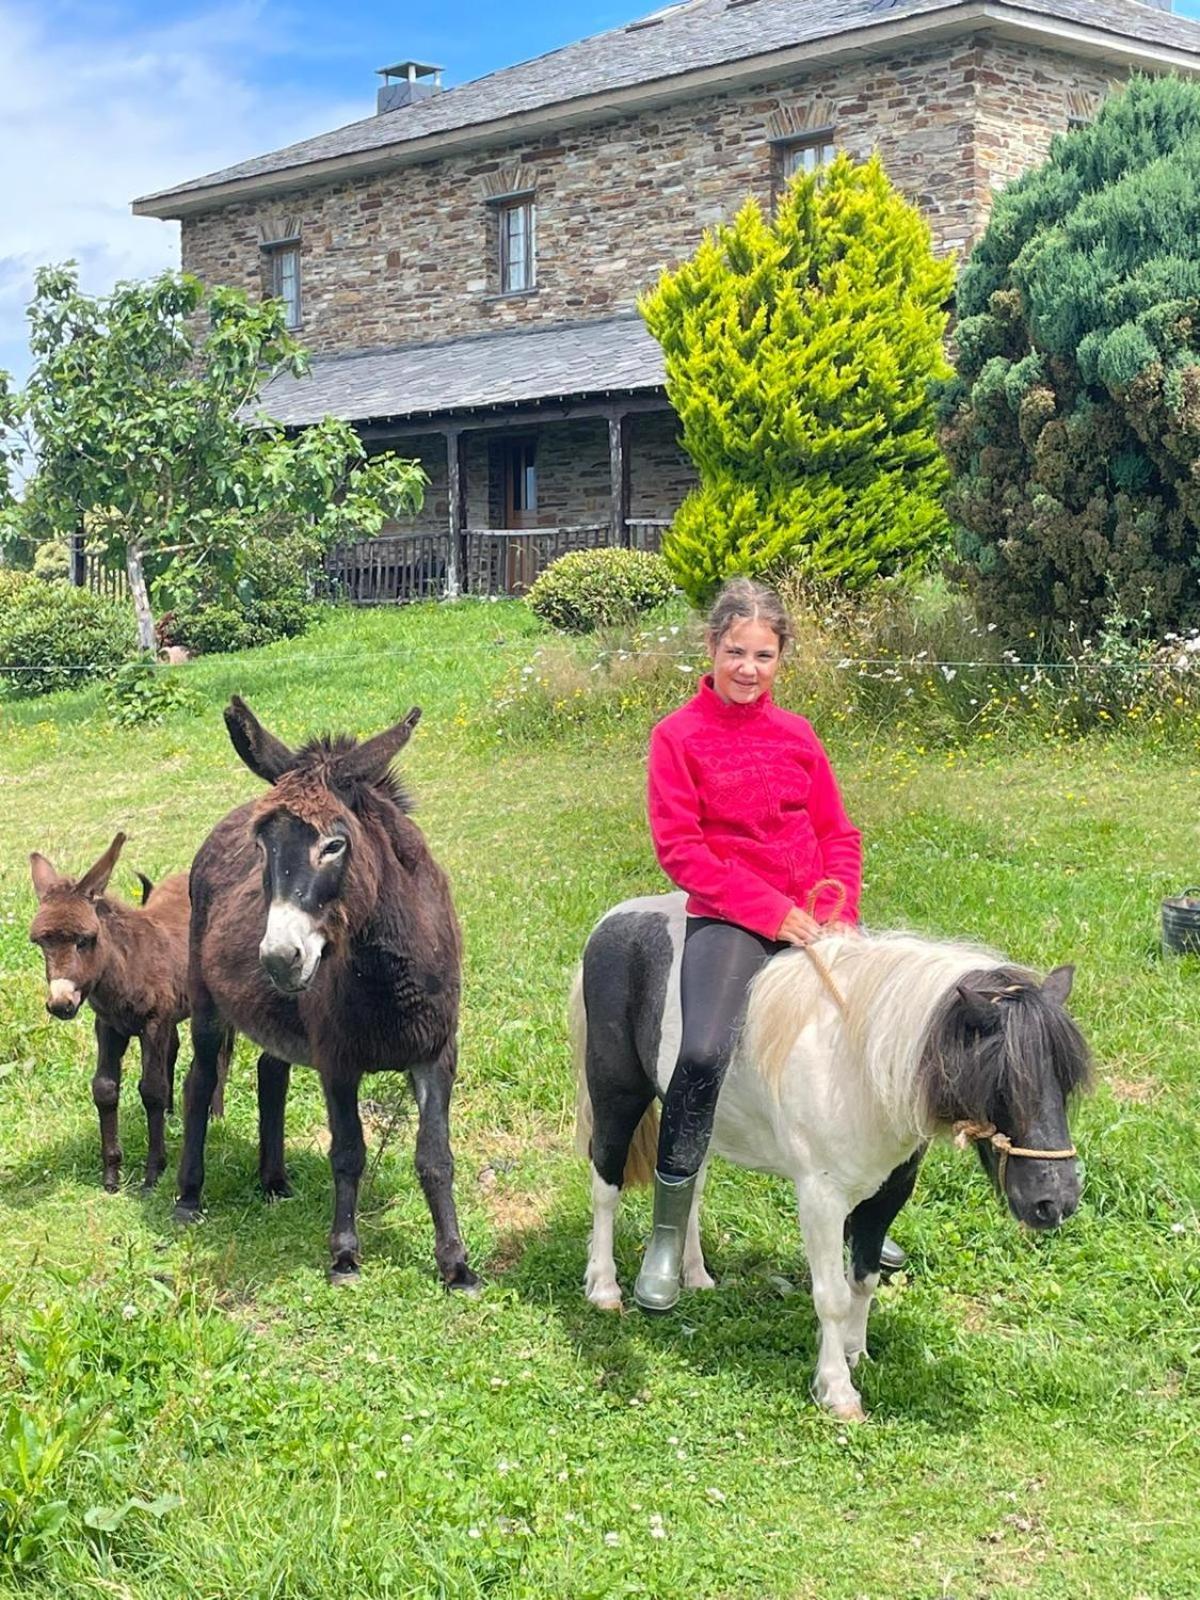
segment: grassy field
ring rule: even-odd
[[[880,1296],[862,1385],[872,1420],[848,1431],[808,1402],[815,1328],[787,1188],[725,1167],[711,1183],[705,1242],[719,1288],[664,1322],[594,1313],[580,1290],[588,1226],[586,1171],[573,1155],[563,995],[588,926],[615,899],[659,886],[642,811],[642,730],[533,749],[494,739],[496,690],[532,655],[532,623],[518,607],[467,606],[335,619],[298,643],[187,668],[202,707],[149,731],[113,730],[94,691],[0,710],[0,1595],[327,1599],[376,1596],[956,1600],[1019,1596],[1164,1600],[1196,1595],[1195,1501],[1200,1417],[1200,963],[1161,960],[1154,926],[1159,895],[1200,879],[1200,754],[1120,742],[933,751],[844,728],[833,750],[850,806],[869,840],[865,914],[872,924],[976,936],[1031,964],[1079,963],[1074,1008],[1096,1050],[1098,1088],[1075,1117],[1088,1180],[1081,1213],[1056,1237],[1024,1236],[1004,1214],[970,1156],[938,1148],[896,1230],[913,1261]],[[455,1135],[463,1232],[488,1286],[478,1302],[446,1298],[433,1277],[431,1229],[411,1164],[412,1128],[386,1085],[369,1121],[375,1150],[363,1199],[364,1283],[348,1293],[323,1281],[331,1193],[315,1077],[298,1072],[289,1109],[289,1156],[297,1197],[268,1209],[256,1195],[252,1050],[240,1048],[226,1121],[210,1135],[206,1223],[183,1233],[171,1225],[171,1182],[147,1200],[134,1187],[146,1132],[131,1072],[123,1101],[128,1190],[101,1192],[88,1026],[52,1023],[43,1010],[39,960],[27,942],[30,848],[80,871],[121,827],[131,836],[115,887],[184,866],[213,821],[257,789],[228,746],[218,711],[235,689],[286,739],[329,726],[371,733],[420,701],[427,715],[404,760],[425,830],[452,877],[467,938],[468,981]],[[628,1288],[648,1216],[641,1194],[624,1211],[617,1260]]]

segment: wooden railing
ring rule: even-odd
[[[412,533],[381,536],[337,548],[326,561],[326,591],[331,598],[359,605],[394,604],[446,595],[451,569],[449,534]],[[611,523],[601,522],[550,528],[520,529],[470,529],[462,534],[455,565],[460,593],[485,597],[522,595],[547,565],[570,551],[604,547],[614,543]],[[632,548],[657,552],[669,519],[630,519],[626,525],[627,541]]]
[[[95,593],[111,599],[120,601],[129,598],[129,587],[127,575],[123,570],[115,570],[104,565],[98,556],[90,552],[85,552],[83,558],[83,585]]]

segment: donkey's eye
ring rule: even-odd
[[[95,946],[96,941],[95,936],[87,935],[76,937],[75,944],[76,949],[80,951],[85,951],[90,949]]]
[[[345,852],[346,842],[345,838],[336,837],[328,840],[322,845],[320,852],[320,858],[322,862],[329,862],[335,860]]]

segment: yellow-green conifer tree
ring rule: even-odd
[[[952,261],[935,258],[926,221],[894,190],[877,158],[858,164],[843,154],[824,170],[795,178],[770,219],[752,199],[730,224],[706,234],[694,257],[666,275],[642,301],[642,313],[665,353],[668,394],[681,420],[683,443],[699,473],[700,485],[684,502],[664,543],[664,554],[689,598],[702,604],[725,578],[737,573],[768,574],[789,566],[852,586],[923,563],[948,537],[941,499],[947,471],[936,438],[931,385],[949,376],[943,346],[954,273]]]

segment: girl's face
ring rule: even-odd
[[[779,666],[781,655],[779,641],[773,628],[758,619],[741,619],[733,623],[718,642],[710,644],[715,692],[725,703],[750,705],[771,689]]]

